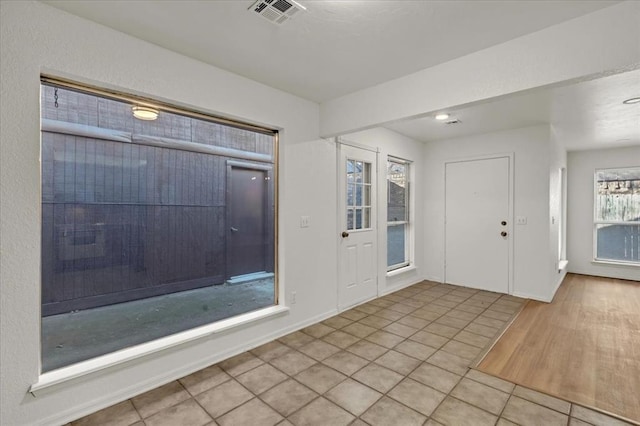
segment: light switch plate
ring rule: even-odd
[[[311,223],[311,217],[309,216],[301,216],[300,221],[300,227],[303,228],[310,227]]]

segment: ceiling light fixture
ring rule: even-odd
[[[445,113],[440,113],[436,115],[435,114],[435,119],[441,121],[445,120],[449,118],[449,114]]]
[[[634,97],[623,101],[623,104],[635,104],[640,102],[640,97]]]
[[[150,107],[143,106],[139,106],[135,105],[137,106],[132,106],[132,112],[135,118],[148,121],[157,120],[159,112],[155,109]]]

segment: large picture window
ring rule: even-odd
[[[409,199],[409,163],[406,161],[389,157],[387,164],[387,270],[390,271],[410,265],[410,230],[411,226],[410,222]]]
[[[41,88],[42,154],[42,372],[48,371],[275,304],[275,189],[277,136],[275,132],[162,106],[143,111],[142,120],[133,116],[133,108],[141,105],[135,100],[54,82],[44,82]]]
[[[632,167],[630,168],[608,169],[596,170],[595,175],[594,250],[594,257],[596,261],[620,262],[630,264],[640,265],[640,167]]]

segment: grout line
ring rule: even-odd
[[[371,304],[371,300],[361,305],[375,306],[378,310],[370,314],[366,313],[354,308],[351,309],[366,315],[356,321],[349,319],[351,322],[339,328],[324,325],[333,330],[319,337],[314,337],[301,330],[296,331],[290,334],[301,332],[312,339],[312,340],[296,348],[276,339],[274,339],[287,348],[286,354],[292,351],[311,358],[315,363],[301,371],[305,371],[314,366],[320,365],[346,377],[322,393],[317,392],[295,378],[294,375],[290,375],[273,365],[270,361],[266,361],[259,357],[249,351],[246,351],[261,361],[261,364],[254,367],[236,376],[229,375],[225,369],[221,370],[230,377],[226,380],[207,390],[214,389],[232,380],[248,391],[253,396],[248,400],[215,418],[219,418],[238,408],[243,406],[251,401],[255,398],[265,404],[285,419],[287,419],[307,407],[319,398],[324,398],[341,409],[358,419],[366,423],[361,417],[383,398],[388,398],[393,401],[422,416],[426,416],[425,424],[429,419],[433,419],[432,415],[437,411],[444,401],[450,397],[465,404],[469,405],[493,416],[497,415],[488,411],[469,402],[463,400],[452,395],[452,393],[460,384],[464,379],[468,379],[474,382],[507,394],[503,390],[495,388],[492,386],[467,377],[468,373],[472,370],[476,370],[491,377],[496,377],[502,380],[505,380],[501,377],[479,371],[477,367],[482,360],[520,314],[528,303],[526,299],[505,323],[503,327],[498,330],[492,339],[474,359],[469,360],[457,354],[448,352],[442,348],[452,341],[468,345],[474,348],[478,347],[455,339],[463,331],[487,338],[487,337],[470,331],[466,329],[469,325],[474,324],[477,319],[482,316],[489,310],[506,314],[506,312],[498,311],[490,309],[501,300],[503,300],[501,296],[489,302],[482,291],[478,290],[464,298],[454,306],[447,306],[436,303],[438,300],[452,293],[460,290],[460,287],[452,286],[445,284],[436,284],[426,287],[421,286],[419,290],[408,292],[412,287],[406,288],[374,300],[384,300],[394,304],[386,307]],[[441,391],[421,382],[415,381],[420,384],[436,391],[444,395],[443,399],[437,405],[428,416],[389,396],[389,393],[395,389],[403,382],[408,379],[415,380],[409,376],[419,368],[426,364],[455,375],[459,377],[455,385],[446,393]],[[396,350],[394,349],[399,345],[406,342],[410,342],[424,345],[424,344],[410,339],[412,336],[426,329],[429,325],[436,324],[447,326],[447,324],[443,324],[436,322],[446,316],[462,321],[468,321],[463,328],[451,327],[459,330],[451,337],[436,335],[448,340],[438,348],[434,348],[430,345],[426,345],[429,349],[433,349],[433,353],[423,360]],[[293,412],[286,416],[264,401],[260,396],[288,380],[292,380],[318,395],[305,404],[299,407]],[[354,381],[359,384],[375,391],[382,395],[373,403],[359,416],[356,415],[340,405],[325,397],[326,394],[349,379]],[[372,360],[367,359],[347,350],[350,347],[361,342],[377,344],[368,340],[367,336],[363,337],[357,336],[342,330],[353,324],[365,325],[376,330],[371,334],[381,331],[400,337],[402,340],[390,348],[385,346],[377,345],[385,348],[384,352]],[[244,374],[250,372],[264,365],[268,365],[285,375],[286,379],[273,385],[257,394],[247,388],[236,378]],[[387,369],[402,376],[399,382],[394,385],[386,392],[382,392],[354,378],[353,376],[372,364]],[[350,374],[345,374],[333,367],[324,363],[323,361],[340,352],[344,352],[365,360],[367,363]],[[375,361],[388,354],[392,350],[419,362],[408,374],[402,374]],[[426,310],[438,315],[435,319],[430,321],[423,318],[416,317],[428,323],[420,329],[397,322],[411,315],[417,311],[428,307],[430,305],[437,306],[439,311],[442,308],[448,308],[444,313]],[[466,367],[465,372],[461,375],[440,366],[428,362],[434,355],[441,351],[446,355],[455,356],[464,360],[465,364],[468,363]],[[338,351],[321,360],[316,359],[307,355],[300,351],[301,348],[307,345],[318,341],[336,347]],[[323,340],[323,338],[336,331],[341,331],[357,338],[359,340],[344,348],[332,344]],[[420,294],[435,298],[427,302],[420,300],[421,306],[406,305],[415,309],[407,313],[390,309],[391,306],[409,300]],[[406,337],[384,329],[396,323],[417,331]],[[390,323],[383,327],[375,327],[359,322],[370,316],[387,319]],[[472,300],[483,303],[489,303],[485,306],[464,305],[483,310],[477,313],[465,311],[457,308]],[[569,422],[573,417],[574,405],[581,405],[570,403],[569,415],[527,399],[523,399],[544,408],[549,409],[567,416]],[[375,314],[387,310],[403,315],[395,320],[391,320]],[[206,412],[209,417],[215,419],[198,401],[178,379],[178,383],[182,390],[185,390],[191,399]],[[473,316],[473,319],[469,320],[447,315],[454,310],[459,310]],[[502,418],[502,414],[512,398],[517,397],[514,394],[516,387],[515,385],[510,393],[508,398],[496,418],[498,419]],[[129,400],[140,418],[144,421],[142,416],[133,403],[132,398]],[[620,417],[606,413],[603,414],[620,419]],[[503,322],[497,318],[486,317],[494,320]],[[345,312],[330,317],[333,318],[340,316]],[[509,380],[504,381],[516,385],[519,385]],[[511,300],[504,300],[510,303],[518,303]],[[170,406],[174,406],[185,401],[181,401]],[[543,391],[543,394],[555,397]],[[429,291],[437,288],[438,291]],[[602,412],[601,410],[595,409],[595,411]],[[464,296],[454,295],[461,298]],[[509,308],[509,304],[504,306]],[[395,296],[390,299],[389,296]],[[476,362],[479,357],[481,359]]]

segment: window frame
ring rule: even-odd
[[[620,170],[624,170],[640,168],[640,166],[629,166],[627,167],[622,167],[600,168],[595,169],[593,175],[593,220],[592,231],[593,235],[592,242],[592,262],[595,263],[618,265],[640,268],[640,261],[636,261],[609,259],[598,257],[598,225],[604,225],[638,226],[640,226],[640,222],[605,220],[599,220],[597,217],[598,214],[597,209],[598,205],[597,201],[598,193],[598,174],[604,171],[608,172]]]
[[[393,265],[387,265],[386,272],[391,273],[406,268],[411,267],[413,263],[411,258],[412,252],[412,241],[413,227],[411,201],[411,166],[412,162],[402,158],[389,155],[386,161],[386,190],[387,194],[386,199],[386,204],[387,220],[386,227],[387,235],[386,244],[387,254],[389,249],[388,234],[389,227],[394,226],[404,225],[404,254],[404,261]],[[405,196],[405,219],[398,221],[389,221],[388,212],[390,194],[389,163],[402,164],[405,168],[404,178],[406,183]]]

